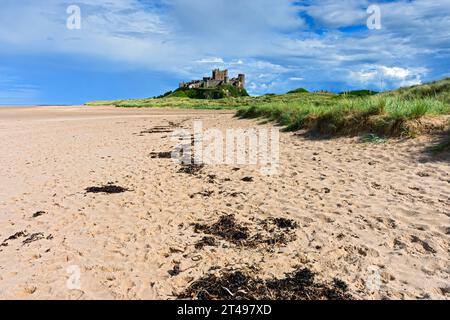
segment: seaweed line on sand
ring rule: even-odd
[[[210,225],[200,224],[198,223],[194,224],[194,231],[197,233],[202,233],[215,236],[240,246],[252,247],[256,247],[263,244],[270,246],[281,245],[285,245],[295,240],[296,237],[293,231],[297,227],[297,223],[293,220],[281,218],[271,218],[261,221],[260,225],[263,227],[263,231],[252,234],[250,229],[246,226],[238,223],[234,215],[222,215],[217,222]],[[205,246],[213,246],[217,245],[217,242],[207,241],[204,238],[196,244],[196,248],[202,248]]]
[[[85,189],[85,192],[88,193],[101,193],[112,194],[123,193],[128,191],[132,191],[127,188],[121,187],[122,186],[117,186],[111,183],[107,183],[109,184],[98,187],[89,187]]]
[[[317,282],[315,278],[316,274],[307,268],[297,268],[294,272],[286,274],[284,278],[264,280],[256,276],[255,272],[245,271],[232,271],[228,270],[220,271],[219,275],[211,274],[205,276],[193,282],[185,291],[178,295],[178,299],[209,300],[348,300],[353,299],[352,295],[348,292],[348,288],[346,283],[336,278],[330,283]]]

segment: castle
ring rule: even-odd
[[[228,78],[228,70],[224,70],[222,71],[218,69],[214,69],[212,72],[212,77],[204,77],[203,80],[194,80],[187,83],[180,83],[180,88],[187,88],[191,89],[204,88],[214,88],[223,85],[230,85],[242,90],[245,89],[245,74],[239,74],[237,78]]]

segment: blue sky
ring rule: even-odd
[[[177,87],[179,82],[199,78],[210,73],[211,68],[228,68],[231,74],[243,73],[247,74],[249,92],[253,95],[268,93],[282,93],[294,88],[304,87],[310,90],[340,91],[361,88],[379,90],[421,83],[450,76],[450,0],[383,1],[349,0],[336,1],[288,0],[82,0],[78,1],[52,0],[0,0],[0,104],[79,104],[90,100],[150,97]],[[376,4],[381,9],[381,30],[372,30],[367,27],[367,7]],[[81,10],[81,30],[69,30],[66,26],[69,5],[77,5]]]

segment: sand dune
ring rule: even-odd
[[[173,299],[195,280],[210,272],[226,268],[243,269],[250,267],[259,268],[261,277],[279,277],[299,266],[309,267],[323,280],[338,278],[346,282],[352,295],[362,299],[448,299],[450,294],[450,159],[447,154],[432,160],[423,152],[430,138],[421,138],[384,144],[362,144],[355,138],[316,140],[292,133],[281,133],[279,175],[263,175],[257,166],[208,165],[195,175],[179,172],[180,166],[167,159],[151,158],[151,152],[170,152],[173,146],[169,132],[141,133],[157,126],[191,129],[194,119],[203,121],[205,128],[248,128],[259,124],[255,120],[237,120],[230,111],[201,111],[165,109],[119,109],[111,107],[0,108],[0,299]],[[288,218],[298,223],[293,239],[281,245],[240,246],[218,237],[216,246],[195,247],[206,234],[195,232],[194,224],[211,224],[226,214],[233,214],[238,222],[255,232],[263,230],[257,222],[272,218]],[[86,193],[85,188],[109,184],[125,187],[130,191],[114,194]],[[71,287],[68,283],[76,274],[80,271],[79,286]],[[251,181],[241,181],[245,177],[252,177]]]

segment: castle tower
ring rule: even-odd
[[[219,69],[214,69],[212,72],[212,80],[221,81],[225,81],[226,78],[228,78],[228,70],[219,71],[221,70]]]
[[[219,70],[220,69],[214,69],[212,72],[212,80],[218,80],[217,78]]]
[[[245,87],[245,74],[239,74],[238,77],[239,83],[239,87],[240,89],[244,89]]]

